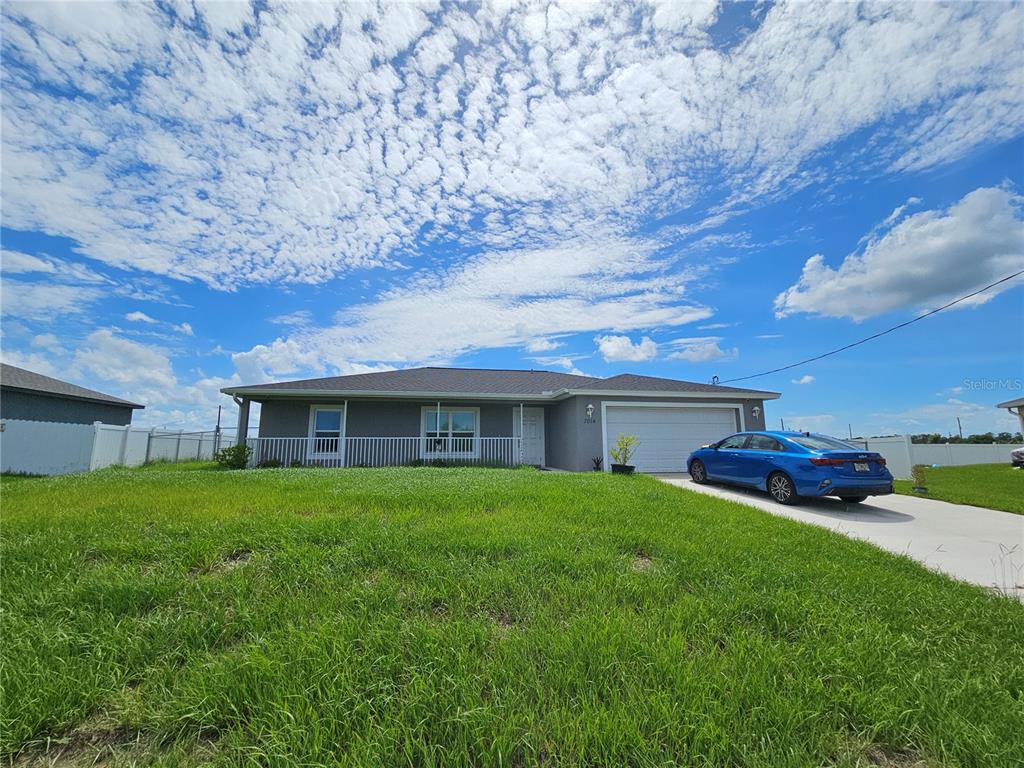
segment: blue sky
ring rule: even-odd
[[[95,6],[13,2],[3,4],[2,348],[5,361],[147,403],[139,424],[211,427],[223,386],[428,364],[567,370],[599,375],[631,372],[699,381],[740,377],[803,359],[878,331],[1024,268],[1023,5],[689,3],[397,4],[163,3]],[[970,302],[840,356],[745,383],[784,394],[767,408],[768,422],[838,433],[949,432],[959,415],[967,432],[1012,429],[1016,421],[992,405],[1021,394],[1024,281],[1019,278]]]

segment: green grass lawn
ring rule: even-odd
[[[946,578],[861,542],[642,477],[481,469],[283,470],[220,472],[198,465],[187,468],[114,469],[66,478],[2,481],[2,696],[0,751],[16,764],[106,765],[573,766],[1010,766],[1024,754],[1024,605]]]
[[[1017,513],[1024,514],[1024,470],[1015,469],[1008,463],[930,468],[925,469],[926,486],[928,490],[927,498],[933,498],[960,504],[966,504]],[[895,484],[896,492],[907,495],[917,495],[912,492],[913,481],[907,480],[896,480]]]

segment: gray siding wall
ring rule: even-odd
[[[563,469],[573,469],[576,465],[577,441],[576,408],[575,399],[571,398],[545,407],[546,462],[548,466]]]
[[[436,406],[436,402],[422,401],[349,400],[348,405],[348,422],[345,434],[350,437],[412,437],[421,435],[420,423],[423,406]],[[266,401],[261,405],[259,437],[307,437],[310,407],[314,401]],[[512,437],[513,413],[518,404],[466,401],[455,403],[442,403],[442,407],[478,407],[480,411],[480,437]],[[317,405],[334,404],[341,408],[342,402],[315,401]]]
[[[8,419],[66,423],[89,424],[99,421],[106,424],[123,426],[131,423],[133,409],[115,404],[101,403],[20,391],[3,388],[0,392],[0,417]]]

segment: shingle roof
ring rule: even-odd
[[[592,388],[606,390],[617,390],[665,392],[734,393],[757,391],[753,390],[678,380],[627,373],[618,375],[605,379],[597,379],[598,384]],[[776,394],[766,392],[764,394]]]
[[[602,380],[589,377],[547,371],[476,369],[426,367],[266,384],[242,387],[247,390],[308,390],[312,392],[325,391],[396,392],[429,392],[538,395],[568,388],[582,387]]]
[[[424,367],[408,369],[227,388],[221,391],[229,394],[242,393],[252,395],[277,392],[328,392],[340,394],[347,392],[374,393],[431,393],[542,396],[565,390],[637,391],[694,393],[749,393],[758,391],[630,374],[624,374],[605,379],[539,370],[510,370]],[[762,392],[766,397],[777,396],[771,392]]]
[[[82,387],[11,365],[0,363],[0,386],[10,388],[75,399],[94,401],[140,409],[145,406],[93,390]]]

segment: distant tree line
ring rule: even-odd
[[[912,443],[921,444],[943,444],[947,443],[954,444],[1007,444],[1024,442],[1021,433],[1002,432],[998,433],[987,432],[980,434],[974,434],[962,437],[958,436],[947,436],[936,433],[924,434],[915,434],[911,436]]]

